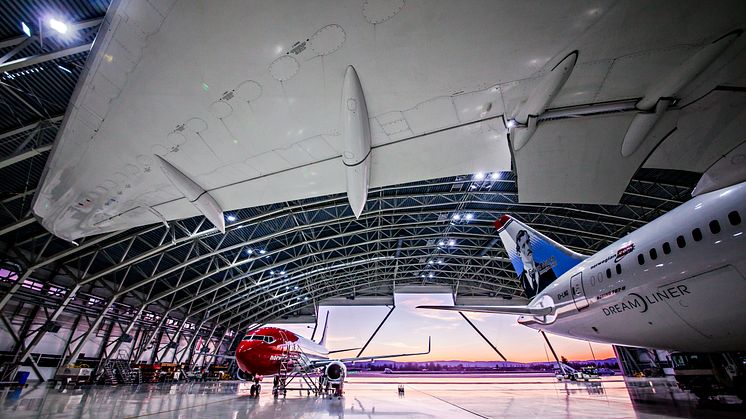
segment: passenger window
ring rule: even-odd
[[[694,228],[696,229],[692,230],[692,236],[695,241],[701,241],[703,237],[702,234],[701,230],[698,228]]]
[[[709,228],[713,235],[714,234],[718,234],[721,230],[721,228],[719,222],[716,220],[712,220],[709,224]]]
[[[668,242],[664,242],[662,246],[662,247],[664,254],[670,254],[671,252],[671,247],[669,243]]]
[[[611,271],[610,269],[606,269],[606,274],[607,278],[611,278]]]
[[[650,249],[649,253],[650,257],[652,260],[656,260],[657,258],[657,252],[655,248],[651,249]]]
[[[677,244],[677,245],[679,248],[683,248],[686,246],[686,242],[684,237],[681,235],[679,235],[676,240]]]
[[[616,264],[616,273],[619,275],[621,275],[622,271],[621,265],[620,264]]]
[[[644,265],[645,261],[644,256],[643,254],[639,254],[638,257],[638,261],[639,265]]]
[[[731,225],[735,226],[740,224],[741,223],[741,219],[740,215],[737,211],[733,211],[728,214],[728,219]]]

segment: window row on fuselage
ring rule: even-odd
[[[612,272],[612,268],[607,268],[603,271],[591,275],[591,286],[602,282],[605,273],[606,279],[611,279],[614,271],[618,275],[622,275],[622,264],[616,263]],[[738,226],[741,222],[741,217],[738,211],[732,211],[727,214],[727,219],[731,226]],[[722,229],[719,220],[711,220],[708,224],[709,231],[714,235],[719,234]],[[694,241],[699,243],[704,237],[701,228],[694,228],[691,232],[691,236]],[[675,241],[678,248],[682,249],[686,247],[687,243],[686,239],[683,235],[679,235]],[[661,245],[661,249],[664,255],[668,255],[672,253],[672,245],[667,241]],[[650,248],[647,253],[651,260],[657,260],[659,256],[657,248]],[[637,255],[638,264],[643,266],[646,262],[645,251]]]
[[[738,211],[730,211],[727,216],[728,222],[733,226],[738,226],[741,222],[741,217]],[[719,234],[722,230],[721,225],[719,220],[715,219],[710,221],[708,224],[709,231],[713,235]],[[698,227],[691,230],[691,237],[696,243],[704,239],[702,230]],[[683,235],[678,235],[675,241],[678,248],[682,249],[687,246],[687,238]],[[667,240],[661,245],[661,249],[664,255],[672,254],[672,246]],[[654,247],[648,250],[648,255],[651,260],[657,260],[659,256],[658,249]],[[645,252],[638,254],[637,258],[639,265],[644,265],[646,261],[645,258]]]

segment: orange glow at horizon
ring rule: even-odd
[[[452,297],[447,294],[396,294],[395,299],[396,307],[387,321],[366,349],[363,355],[377,355],[421,352],[426,349],[428,336],[432,337],[432,351],[427,355],[390,358],[400,362],[418,362],[459,360],[466,361],[491,361],[502,360],[482,338],[455,312],[415,309],[419,305],[453,305]],[[538,331],[518,324],[515,316],[474,313],[464,313],[481,330],[510,362],[544,362],[555,360]],[[383,306],[359,306],[329,307],[321,306],[319,312],[319,319],[325,319],[327,309],[330,313],[327,346],[330,350],[362,347],[389,310]],[[558,356],[563,356],[570,360],[588,360],[614,358],[614,353],[611,345],[594,343],[547,334]],[[313,329],[312,325],[298,325],[276,324],[275,326],[287,329],[309,338]],[[340,357],[355,357],[358,350],[336,354]],[[316,340],[320,337],[323,324],[317,330]]]

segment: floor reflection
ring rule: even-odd
[[[238,382],[191,383],[109,387],[99,386],[76,389],[62,389],[41,385],[20,389],[0,389],[0,418],[133,418],[138,417],[167,418],[219,417],[224,418],[297,418],[320,417],[348,418],[381,416],[392,417],[571,417],[575,416],[598,417],[647,417],[660,415],[683,417],[745,417],[741,405],[703,405],[677,387],[675,382],[664,380],[605,378],[601,381],[581,382],[558,382],[552,377],[441,376],[436,377],[356,376],[349,378],[344,399],[318,398],[297,392],[288,394],[286,398],[273,399],[270,386],[264,386],[260,399],[249,397],[250,384]],[[398,390],[400,384],[405,390],[402,395]]]

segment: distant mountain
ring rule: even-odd
[[[506,361],[473,361],[451,360],[445,360],[421,362],[393,361],[389,360],[377,360],[366,364],[373,366],[387,367],[399,365],[418,366],[426,367],[432,365],[444,367],[457,367],[461,366],[464,368],[493,368],[497,366],[501,368],[548,368],[556,365],[555,361],[547,362],[529,362],[527,363]],[[580,365],[586,365],[593,364],[600,365],[617,366],[617,358],[607,358],[609,359],[593,360],[567,361],[570,363]]]

